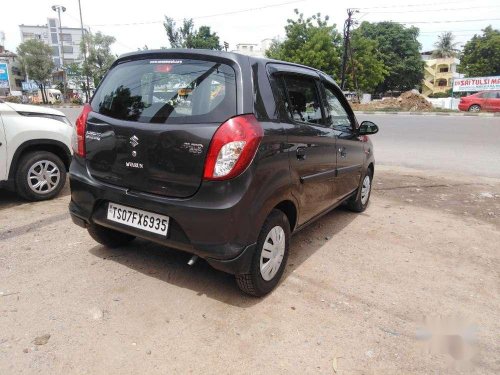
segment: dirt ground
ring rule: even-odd
[[[187,266],[188,255],[139,240],[124,248],[111,250],[96,244],[84,230],[72,224],[67,213],[68,189],[56,200],[39,203],[22,202],[9,193],[0,191],[0,374],[235,374],[361,374],[500,373],[499,321],[500,219],[500,180],[388,167],[377,167],[371,204],[364,214],[354,214],[340,207],[293,237],[287,270],[281,285],[263,300],[247,297],[238,292],[232,276],[213,270],[203,260],[192,267]],[[461,357],[456,346],[439,352],[422,349],[439,337],[436,327],[423,322],[424,318],[448,322],[456,316],[463,318],[454,337],[467,337],[471,362],[460,361],[460,368],[447,351]]]

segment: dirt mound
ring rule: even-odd
[[[353,110],[374,111],[380,110],[389,111],[430,111],[434,108],[431,103],[427,101],[424,97],[414,90],[402,93],[398,98],[385,98],[381,100],[377,100],[364,104],[352,104]]]

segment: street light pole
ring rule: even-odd
[[[82,38],[82,42],[85,46],[84,52],[83,57],[84,55],[84,64],[86,64],[87,59],[86,55],[87,53],[87,46],[85,40],[85,34],[84,30],[82,14],[81,6],[81,2],[82,1],[78,0],[80,18],[81,26]],[[89,102],[90,96],[89,77],[87,73],[85,74],[86,78],[86,88],[85,92],[86,98],[86,102]]]
[[[52,10],[57,12],[58,13],[59,25],[59,34],[61,53],[61,67],[63,78],[63,103],[66,99],[66,78],[64,68],[64,47],[62,35],[61,10],[63,12],[67,11],[65,7],[60,5],[52,5]]]

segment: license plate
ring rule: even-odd
[[[116,222],[132,227],[144,230],[150,232],[166,236],[169,224],[169,218],[170,217],[137,209],[109,202],[108,206],[107,219]]]

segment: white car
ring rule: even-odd
[[[50,199],[56,196],[62,189],[66,181],[66,175],[72,158],[72,145],[76,140],[75,128],[62,112],[44,107],[10,103],[0,101],[0,187],[17,191],[19,195],[28,200],[35,201]]]

